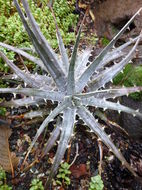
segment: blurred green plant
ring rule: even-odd
[[[103,190],[104,186],[103,182],[100,175],[96,175],[98,176],[91,177],[91,180],[89,184],[89,190]]]
[[[2,47],[0,47],[0,51],[2,51],[6,54],[4,55],[8,55],[7,56],[10,60],[14,60],[15,53],[11,51],[9,51],[6,49]],[[0,58],[0,72],[2,72],[7,73],[9,69],[9,66],[8,68],[7,63],[6,65],[1,57]],[[1,82],[0,81],[0,83],[1,83]]]
[[[5,116],[6,112],[6,108],[2,107],[0,107],[0,114],[1,116]]]
[[[62,163],[59,169],[59,171],[57,176],[58,180],[57,178],[56,182],[58,185],[62,185],[62,183],[63,183],[68,186],[69,184],[70,186],[70,180],[69,176],[71,173],[70,169],[69,171],[70,166],[67,162],[63,162],[65,163]]]
[[[1,12],[0,21],[0,41],[13,45],[19,46],[30,46],[30,44],[28,36],[24,29],[19,16],[12,2],[14,2],[11,0],[0,0],[0,14]],[[60,31],[62,35],[64,42],[66,45],[70,43],[75,41],[74,26],[76,26],[77,22],[77,15],[73,14],[73,12],[75,8],[74,4],[75,0],[68,1],[66,0],[55,0],[53,6],[53,7],[59,28],[60,26]],[[36,4],[33,0],[29,0],[30,7],[33,14],[37,22],[40,26],[43,33],[48,40],[51,44],[53,48],[57,48],[56,31],[55,26],[52,15],[47,5],[47,1],[39,1],[41,0],[36,1]]]
[[[12,190],[12,187],[8,186],[6,183],[6,174],[4,170],[0,167],[0,190]]]
[[[122,74],[122,72],[117,75],[113,80],[113,84],[116,85],[124,86],[127,87],[138,86],[142,86],[142,66],[135,66],[131,64],[128,64],[124,69]],[[135,100],[141,100],[142,98],[142,92],[134,92],[136,93],[131,93],[129,96]],[[104,37],[101,39],[102,45],[106,46],[107,44],[108,46],[109,40],[105,37]]]
[[[41,180],[39,179],[33,179],[30,186],[31,186],[29,190],[44,190],[44,188]]]
[[[0,41],[5,43],[19,47],[30,47],[31,45],[29,38],[25,30],[18,14],[13,3],[13,0],[0,0]],[[65,45],[67,45],[75,41],[75,37],[74,28],[76,25],[78,16],[74,14],[73,13],[73,12],[75,8],[74,3],[75,5],[75,0],[55,0],[53,6],[53,7],[59,28],[60,26],[60,31]],[[56,37],[56,30],[53,18],[51,13],[47,5],[47,0],[38,0],[35,2],[32,0],[28,0],[31,10],[36,20],[40,27],[42,32],[47,39],[53,48],[57,48],[58,46],[57,40]],[[9,51],[3,48],[2,49],[3,51],[7,56],[10,60],[14,60],[15,53]],[[7,73],[8,71],[8,67],[4,63],[0,57],[0,71]]]
[[[138,86],[142,86],[142,66],[135,66],[131,64],[128,64],[124,69],[122,74],[122,72],[120,73],[114,78],[113,83],[113,84],[118,85],[122,85],[120,86],[124,85],[126,87]],[[130,96],[131,97],[136,100],[138,100],[142,99],[142,92],[134,92],[136,93],[131,93]]]
[[[101,37],[101,42],[103,46],[107,46],[109,44],[110,40],[108,38],[104,37],[102,39]]]

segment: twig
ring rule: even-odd
[[[23,60],[22,56],[19,54],[18,55],[20,60],[24,67],[27,73],[28,72],[29,73],[28,69]]]
[[[98,144],[100,156],[99,166],[98,167],[100,177],[101,176],[102,170],[102,166],[103,152],[102,143],[99,139],[98,141]]]
[[[71,146],[70,145],[67,151],[67,157],[66,162],[68,163],[70,159],[71,150]],[[71,142],[70,143],[71,145]]]
[[[10,165],[11,168],[12,178],[14,178],[14,170],[12,161],[11,156],[11,154],[9,148],[9,143],[8,138],[9,138],[7,130],[6,131],[6,142],[8,149],[8,153]]]
[[[79,147],[78,149],[78,143],[76,143],[76,152],[75,156],[73,160],[69,166],[71,167],[74,163],[79,155],[78,151]]]

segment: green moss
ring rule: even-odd
[[[12,190],[12,187],[8,186],[6,183],[6,174],[4,170],[0,167],[0,190]]]
[[[2,47],[0,47],[0,51],[3,51],[8,58],[8,59],[13,60],[14,60],[15,53],[11,51],[9,51],[6,49]],[[5,63],[1,57],[0,58],[0,72],[2,72],[7,73],[9,69],[9,68],[6,63]],[[0,86],[1,84],[1,79],[0,81]]]
[[[131,64],[129,64],[124,68],[123,73],[120,73],[114,78],[113,83],[116,85],[123,85],[127,87],[131,87],[136,85],[137,86],[142,86],[142,66],[135,66]],[[138,100],[142,99],[142,92],[138,92],[134,93],[130,94],[130,95],[133,99]]]
[[[0,107],[0,116],[5,116],[6,112],[6,108],[2,107]],[[2,100],[0,97],[0,102],[1,104]]]
[[[104,37],[101,39],[102,45],[107,46],[109,44],[110,40],[105,37]]]
[[[0,12],[2,17],[2,15],[6,16],[10,16],[11,12],[14,8],[12,4],[13,0],[0,0]]]
[[[27,45],[25,46],[30,45],[30,42],[27,34],[21,22],[20,18],[13,5],[11,0],[0,0],[0,14],[1,12],[0,21],[0,41],[3,41],[9,44],[11,44],[16,46],[23,45],[21,46]],[[61,31],[62,36],[64,40],[64,43],[67,44],[74,41],[75,40],[75,36],[74,32],[69,31],[73,26],[74,28],[77,22],[77,15],[73,14],[75,0],[70,1],[64,0],[55,0],[53,6],[56,18],[57,18],[57,22]],[[36,1],[36,3],[33,2],[35,1],[29,0],[30,7],[33,14],[36,20],[39,24],[42,31],[45,36],[51,44],[53,48],[57,47],[56,33],[55,26],[52,15],[48,7],[47,6],[47,1]]]
[[[14,46],[21,47],[30,47],[31,45],[29,38],[25,30],[18,14],[13,4],[13,0],[0,0],[0,15],[1,13],[0,20],[0,41]],[[76,25],[78,16],[72,13],[74,12],[75,6],[74,7],[75,0],[68,1],[66,0],[55,0],[53,6],[53,7],[57,20],[64,43],[67,45],[70,43],[75,41],[75,37],[74,28]],[[53,48],[57,48],[58,47],[57,43],[55,26],[52,15],[48,7],[47,6],[47,2],[46,0],[40,1],[42,0],[32,1],[34,0],[29,0],[30,7],[33,14],[37,22],[38,22],[42,32],[45,36]],[[4,64],[2,60],[0,58],[0,71],[2,71],[7,72],[7,68]],[[8,58],[13,60],[14,56],[10,57],[15,54],[10,52],[5,49],[3,49],[6,54]]]
[[[67,162],[63,162],[65,163],[62,163],[59,169],[59,171],[57,177],[56,183],[59,185],[62,185],[63,182],[66,186],[70,185],[71,181],[70,182],[70,177],[69,177],[71,173],[70,169],[69,171],[70,166]]]

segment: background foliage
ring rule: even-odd
[[[23,26],[19,16],[13,4],[13,0],[0,0],[0,41],[6,43],[10,45],[21,47],[30,47],[31,45],[29,38]],[[65,45],[67,45],[75,41],[75,36],[74,29],[77,23],[77,20],[78,16],[72,13],[74,12],[75,6],[74,7],[75,0],[68,1],[66,0],[55,0],[54,3],[53,7],[59,28]],[[58,47],[57,43],[55,26],[52,15],[47,5],[47,0],[36,0],[38,1],[29,0],[30,7],[33,14],[37,22],[40,26],[43,34],[46,37],[53,48],[57,48]],[[2,49],[7,56],[10,60],[14,60],[14,58],[15,54],[3,48]],[[0,71],[8,72],[8,68],[4,63],[0,57]]]
[[[136,66],[133,64],[128,64],[123,71],[123,73],[119,73],[112,82],[116,85],[122,85],[120,86],[124,85],[125,87],[138,86],[142,86],[142,66]],[[133,99],[138,100],[142,99],[142,92],[136,92],[129,95],[133,98]]]

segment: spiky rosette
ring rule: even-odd
[[[114,49],[113,47],[120,36],[133,21],[140,12],[142,8],[138,10],[138,11],[95,59],[88,65],[88,60],[90,53],[89,49],[85,50],[81,55],[77,55],[77,52],[83,21],[80,27],[73,50],[71,58],[69,59],[61,37],[60,32],[57,26],[55,17],[53,12],[55,21],[57,33],[57,36],[61,58],[54,52],[41,32],[40,29],[31,13],[27,0],[21,0],[26,13],[23,13],[17,0],[14,0],[15,5],[27,32],[39,57],[37,58],[30,54],[22,50],[0,42],[0,45],[13,51],[36,63],[45,72],[47,72],[47,75],[43,76],[39,74],[33,74],[21,70],[0,51],[0,55],[3,59],[13,71],[15,74],[9,77],[15,77],[20,80],[23,80],[27,87],[23,88],[22,87],[14,88],[1,88],[0,93],[5,93],[24,94],[27,98],[15,100],[15,99],[8,102],[4,102],[3,105],[8,106],[14,106],[16,107],[21,106],[36,105],[42,103],[47,100],[50,100],[58,102],[57,107],[51,112],[48,115],[39,128],[32,142],[26,157],[27,157],[38,138],[42,133],[44,129],[48,126],[48,123],[61,113],[63,113],[61,124],[57,125],[48,141],[44,152],[48,152],[52,147],[60,135],[58,147],[47,183],[48,185],[56,172],[62,160],[73,133],[73,129],[76,115],[78,115],[86,124],[106,145],[132,174],[136,176],[137,175],[111,140],[104,131],[101,126],[88,109],[88,106],[93,106],[97,108],[109,109],[126,112],[135,116],[142,118],[142,113],[122,105],[119,102],[115,103],[110,101],[109,99],[129,94],[130,93],[142,90],[142,87],[118,88],[104,89],[105,85],[117,75],[133,57],[139,42],[141,40],[142,34],[119,47]],[[124,49],[132,44],[134,44],[131,50],[126,54]],[[109,62],[113,62],[117,59],[117,63],[109,67],[106,67]],[[88,90],[84,94],[84,88]],[[52,13],[52,7],[50,7]]]

